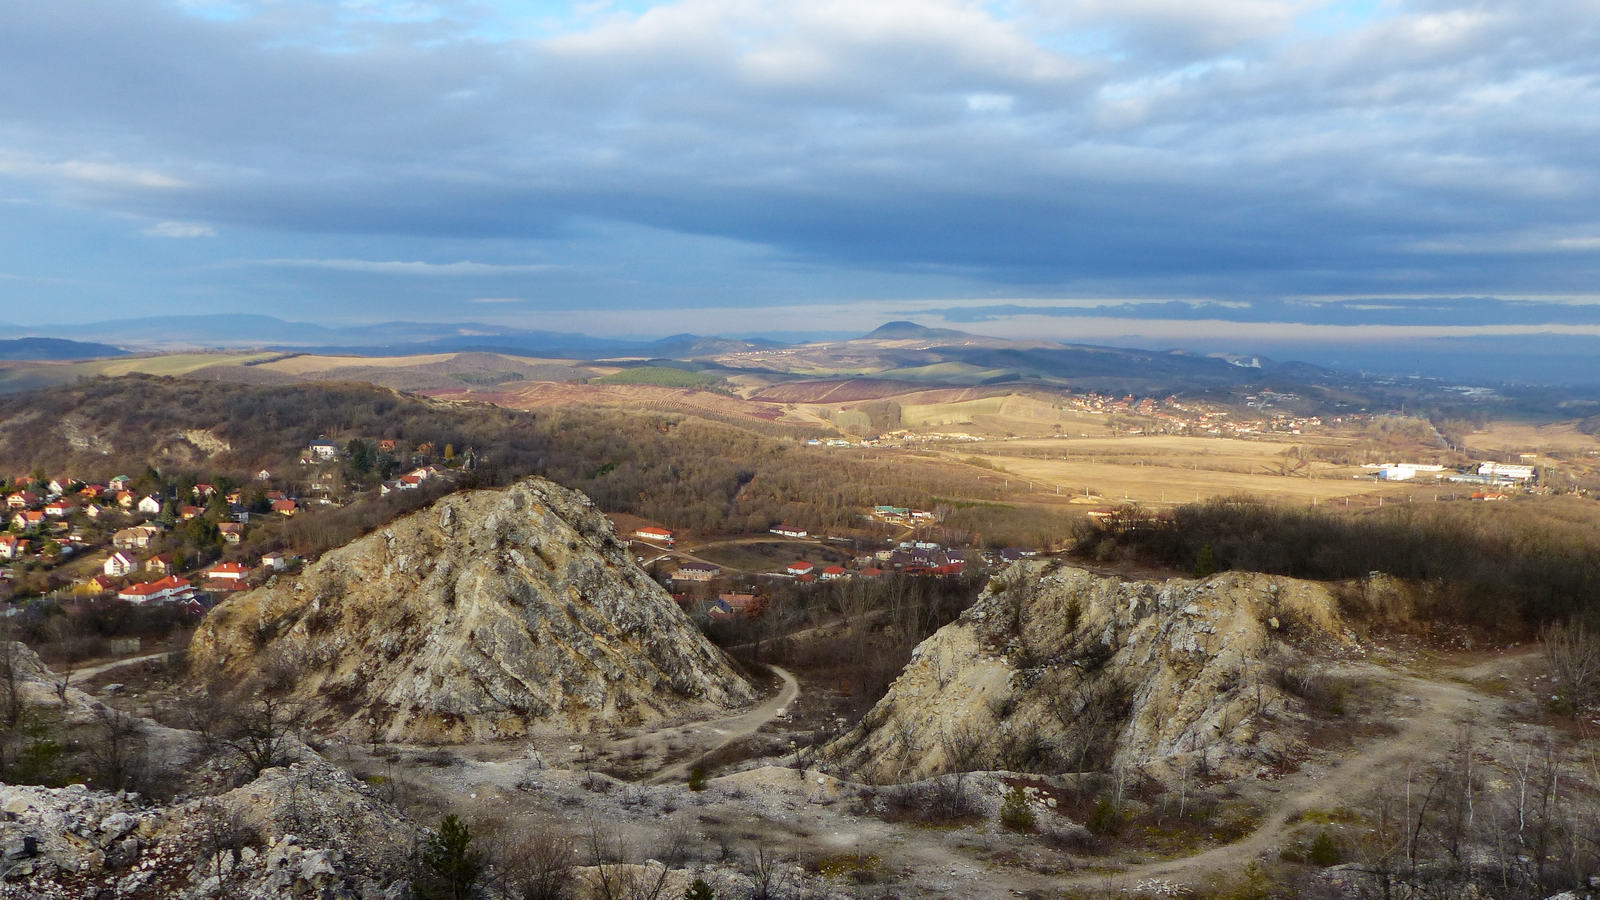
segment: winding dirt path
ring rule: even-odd
[[[778,675],[782,683],[778,692],[755,708],[738,716],[709,722],[704,722],[651,735],[652,741],[660,741],[671,735],[682,737],[710,731],[715,737],[715,742],[690,758],[662,769],[644,783],[659,784],[684,778],[692,767],[708,756],[739,740],[754,734],[793,704],[800,694],[799,683],[792,673],[776,665],[770,665],[771,670]]]
[[[156,653],[108,662],[71,671],[71,677],[73,681],[84,681],[111,670],[140,663],[159,660],[171,655],[172,651],[165,651]]]
[[[1285,778],[1279,784],[1280,800],[1249,835],[1233,843],[1181,859],[1134,865],[1120,872],[1038,880],[1037,888],[1095,887],[1121,889],[1151,878],[1187,883],[1226,871],[1237,872],[1286,838],[1298,816],[1311,809],[1340,807],[1380,786],[1407,763],[1436,757],[1454,740],[1460,723],[1485,719],[1505,702],[1459,683],[1388,672],[1382,678],[1401,693],[1418,701],[1408,714],[1392,720],[1400,729],[1396,735],[1374,739],[1316,776],[1302,774]],[[1458,667],[1439,674],[1441,679],[1456,675],[1477,675],[1497,668],[1497,659],[1467,667]]]

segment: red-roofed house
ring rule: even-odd
[[[19,491],[8,495],[6,499],[7,507],[14,510],[26,509],[37,505],[41,499],[38,495],[30,491]]]
[[[197,517],[203,514],[205,510],[201,507],[190,505],[184,505],[179,508],[180,519],[185,520],[189,520]]]
[[[245,525],[233,522],[226,522],[218,524],[218,529],[221,536],[225,542],[233,544],[240,543],[245,531]]]
[[[670,546],[675,543],[674,533],[666,529],[654,526],[647,526],[637,529],[634,533],[634,537],[644,540],[665,544]]]
[[[194,589],[190,581],[179,577],[170,575],[154,582],[148,582],[132,585],[118,592],[117,598],[122,601],[141,604],[184,602],[194,599]]]
[[[221,562],[203,571],[207,579],[205,587],[209,591],[229,592],[247,589],[247,579],[251,571],[250,567],[237,562]]]
[[[23,510],[16,513],[10,521],[17,530],[24,530],[42,525],[45,519],[45,515],[42,511],[34,510]]]
[[[26,554],[29,542],[10,534],[2,534],[0,538],[0,558],[8,559],[15,559]]]
[[[285,499],[272,501],[272,511],[287,516],[293,516],[298,510],[298,505],[295,500]]]
[[[57,500],[45,506],[44,511],[47,516],[58,518],[63,518],[69,515],[76,509],[76,505],[65,500]]]
[[[145,568],[152,572],[165,575],[175,574],[175,558],[173,554],[164,553],[153,556],[146,560],[144,564]]]
[[[87,484],[78,492],[80,496],[90,499],[94,499],[99,497],[106,492],[105,486],[97,484]]]
[[[787,574],[798,576],[812,574],[816,566],[810,562],[801,560],[790,563],[786,568]]]
[[[846,569],[842,566],[836,565],[832,565],[822,569],[821,578],[824,580],[835,580],[843,578],[848,574]]]

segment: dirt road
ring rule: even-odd
[[[84,681],[111,670],[140,663],[160,660],[170,655],[171,650],[157,653],[108,662],[72,671],[72,680],[77,681]]]
[[[650,736],[652,741],[663,741],[672,736],[681,738],[708,733],[715,741],[696,754],[655,774],[645,783],[660,784],[684,778],[693,766],[711,754],[739,740],[749,737],[792,705],[800,694],[799,683],[790,672],[773,664],[770,669],[781,679],[781,687],[775,695],[748,712],[738,716],[657,733]]]

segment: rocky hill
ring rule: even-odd
[[[535,477],[503,490],[461,492],[325,555],[305,571],[227,600],[206,618],[189,651],[198,676],[237,682],[278,678],[323,728],[406,741],[473,740],[517,735],[541,728],[578,731],[651,721],[697,708],[726,708],[752,699],[752,690],[660,587],[638,568],[608,522],[583,495]]]
[[[1307,701],[1332,702],[1306,664],[1305,647],[1334,652],[1352,641],[1341,620],[1334,590],[1325,584],[1249,573],[1227,573],[1204,580],[1129,581],[1048,562],[1018,563],[996,577],[975,606],[916,648],[912,662],[859,726],[831,744],[827,751],[841,769],[868,781],[905,781],[953,771],[989,769],[1066,772],[1169,765],[1201,758],[1209,771],[1245,771],[1289,750],[1307,717]]]

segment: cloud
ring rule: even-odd
[[[559,266],[536,264],[497,264],[467,261],[444,263],[433,263],[417,261],[387,261],[352,259],[281,258],[233,261],[230,265],[320,269],[387,275],[420,276],[484,276],[551,272]]]
[[[180,239],[217,237],[217,232],[211,226],[199,223],[172,221],[164,221],[151,225],[140,232],[148,236]]]
[[[861,295],[1207,297],[1264,303],[1303,294],[1513,296],[1583,291],[1600,279],[1600,162],[1600,74],[1593,64],[1593,0],[1214,0],[1022,0],[1006,4],[959,0],[690,0],[602,6],[548,26],[473,2],[196,2],[56,0],[0,6],[0,78],[31,89],[0,93],[0,176],[39,196],[29,222],[92,214],[207,224],[221,235],[190,250],[280,257],[235,265],[320,272],[457,277],[545,273],[564,280],[563,299],[620,305],[667,305],[706,290],[774,306],[809,284],[819,300]],[[580,270],[469,261],[568,257],[574,249],[591,254]],[[344,281],[339,294],[358,312],[372,299]],[[245,232],[269,240],[270,252],[229,243]],[[459,301],[433,293],[416,277],[417,304]],[[131,275],[142,265],[137,246],[118,249]],[[602,253],[593,234],[624,235]],[[738,254],[705,250],[713,241],[737,245]]]

